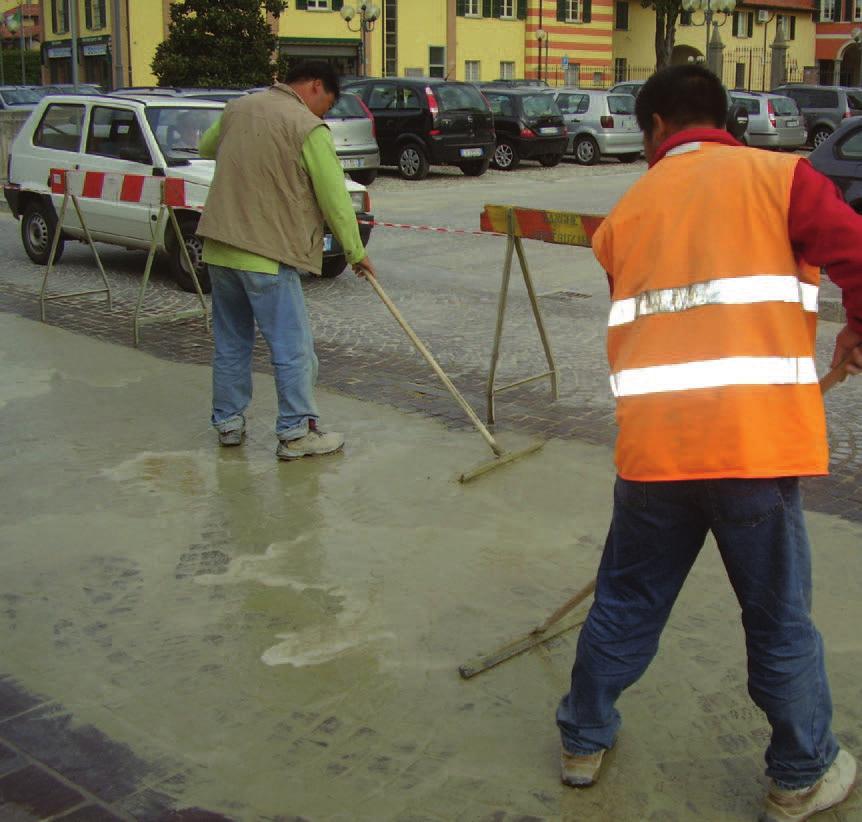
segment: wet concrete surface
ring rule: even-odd
[[[289,820],[741,820],[755,817],[764,786],[762,758],[767,725],[746,695],[744,649],[737,607],[712,544],[705,548],[671,618],[658,658],[643,680],[620,700],[625,724],[601,784],[583,793],[559,785],[553,707],[566,686],[578,630],[465,683],[456,666],[527,631],[594,575],[608,520],[613,471],[608,447],[552,440],[540,453],[464,487],[454,476],[490,456],[478,435],[375,404],[320,391],[323,419],[348,435],[346,453],[314,461],[277,463],[272,425],[275,403],[270,377],[257,375],[247,443],[241,449],[219,450],[207,422],[210,374],[206,367],[173,363],[9,315],[0,315],[0,408],[4,419],[0,538],[0,819],[76,818]],[[825,642],[836,707],[835,729],[847,748],[862,754],[859,615],[861,527],[843,519],[815,513],[809,517],[815,552],[815,612]],[[823,819],[862,820],[859,795]],[[514,448],[527,440],[508,432],[503,444]],[[29,796],[57,799],[41,809]]]

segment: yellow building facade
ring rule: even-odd
[[[786,54],[787,80],[802,82],[805,68],[815,67],[815,25],[810,4],[805,0],[763,0],[756,5],[740,4],[732,15],[717,14],[718,29],[724,48],[722,55],[722,79],[727,87],[757,91],[768,90],[771,86],[771,49],[779,25],[783,26],[788,48]],[[640,0],[623,0],[616,3],[613,38],[614,76],[616,81],[648,78],[655,68],[655,12],[642,6]],[[675,46],[671,62],[677,63],[707,60],[707,32],[701,11],[682,16],[676,28]]]

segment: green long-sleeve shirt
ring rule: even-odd
[[[344,250],[347,261],[352,264],[364,258],[366,254],[359,232],[355,214],[349,194],[345,188],[344,174],[336,153],[329,129],[322,125],[312,130],[303,144],[301,163],[311,178],[317,201],[330,229]],[[211,239],[205,238],[203,256],[205,263],[261,273],[278,274],[279,262]],[[220,117],[203,135],[199,143],[199,155],[206,159],[216,159],[216,151],[220,134]]]

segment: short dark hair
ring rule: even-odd
[[[696,123],[711,123],[717,128],[724,128],[727,116],[727,96],[719,78],[706,67],[697,64],[672,66],[658,71],[646,81],[636,99],[635,111],[638,124],[647,137],[651,135],[654,127],[652,115],[657,114],[670,124],[679,128]]]
[[[340,83],[338,75],[331,64],[321,60],[306,60],[296,64],[289,69],[284,78],[284,83],[289,84],[311,80],[321,80],[326,91],[334,95],[336,102],[340,96]]]

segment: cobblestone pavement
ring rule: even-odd
[[[375,228],[369,248],[387,292],[472,404],[483,410],[505,240],[500,238]],[[614,439],[613,406],[607,383],[603,335],[608,304],[605,278],[588,250],[527,242],[526,249],[559,370],[560,398],[552,403],[545,383],[521,387],[497,397],[498,429],[504,439],[508,429],[608,445]],[[333,280],[307,279],[305,290],[321,363],[320,384],[359,397],[442,418],[454,428],[470,425],[368,286],[348,272]],[[464,178],[458,170],[435,169],[423,183],[408,183],[385,170],[370,189],[376,219],[475,230],[483,202],[495,202],[603,213],[646,167],[643,162],[630,166],[609,162],[586,168],[567,163],[550,170],[528,164],[515,173],[490,172],[481,178]],[[862,521],[862,490],[859,485],[861,423],[857,411],[861,386],[851,383],[835,389],[827,398],[832,452],[831,477],[806,482],[807,505],[814,509]],[[50,304],[48,322],[123,344],[131,343],[130,320],[145,255],[100,245],[115,291],[115,311],[109,314],[103,303],[89,297]],[[499,382],[515,380],[544,370],[542,351],[516,265],[506,319]],[[0,249],[6,262],[0,271],[0,299],[5,310],[36,318],[41,270],[25,259],[12,218],[0,218]],[[208,362],[211,344],[200,321],[145,326],[142,347],[156,355],[187,362]],[[89,248],[71,243],[51,287],[70,290],[96,283],[97,271]],[[163,276],[155,275],[147,304],[152,310],[165,311],[193,307],[196,300]],[[818,368],[826,369],[837,324],[823,321],[818,346]],[[823,319],[839,320],[838,292],[828,281],[822,290]],[[261,344],[256,351],[256,368],[268,370],[268,354]]]

